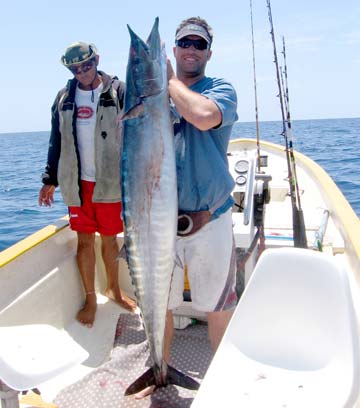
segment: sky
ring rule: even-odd
[[[60,58],[68,45],[76,41],[92,42],[97,46],[100,57],[99,68],[124,80],[129,50],[129,38],[127,24],[145,40],[150,32],[155,18],[159,17],[160,22],[159,29],[168,54],[174,63],[172,52],[175,28],[186,17],[199,16],[206,19],[214,30],[213,55],[207,66],[206,75],[226,78],[234,85],[238,96],[238,113],[240,122],[251,122],[255,120],[253,67],[252,58],[250,8],[249,0],[223,0],[219,1],[183,0],[176,2],[161,0],[116,0],[75,2],[68,0],[57,1],[33,0],[14,0],[3,2],[1,6],[0,23],[0,87],[2,95],[0,99],[0,133],[36,131],[48,131],[50,127],[50,107],[58,91],[72,75],[60,62]],[[360,117],[360,0],[308,0],[294,1],[272,0],[271,4],[277,49],[281,51],[283,35],[285,39],[289,90],[290,110],[292,119],[318,119]],[[281,113],[277,89],[276,75],[266,0],[253,0],[253,8],[257,96],[260,121],[281,120]],[[278,61],[283,65],[281,53]]]

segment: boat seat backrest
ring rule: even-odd
[[[20,391],[32,389],[62,373],[66,372],[72,368],[80,364],[89,357],[89,352],[85,349],[64,331],[47,324],[29,324],[25,325],[20,325],[0,327],[0,380],[14,390]]]
[[[355,316],[346,272],[335,261],[330,255],[304,249],[293,248],[267,249],[260,258],[239,303],[233,323],[229,327],[229,331],[236,330],[242,336],[229,336],[236,339],[236,347],[249,358],[273,365],[297,370],[306,369],[318,369],[339,358],[351,360],[355,346],[356,330]]]

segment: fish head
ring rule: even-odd
[[[141,104],[144,99],[160,93],[164,90],[167,85],[166,69],[164,71],[164,65],[166,68],[166,56],[164,46],[161,41],[158,28],[159,24],[159,18],[157,17],[146,43],[128,26],[129,33],[131,38],[126,78],[125,109],[125,114],[137,105]]]

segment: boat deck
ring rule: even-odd
[[[94,370],[79,381],[62,390],[55,398],[54,403],[62,408],[130,407],[138,408],[155,407],[190,407],[197,392],[178,387],[170,386],[156,390],[151,396],[138,400],[133,396],[124,396],[125,389],[149,367],[151,363],[145,333],[137,314],[120,314],[116,329],[114,345],[109,360]],[[172,349],[171,364],[184,373],[200,381],[204,377],[213,355],[207,336],[207,324],[199,323],[180,330],[176,330]]]
[[[197,392],[174,386],[170,386],[156,390],[153,394],[142,399],[137,399],[133,396],[124,396],[125,389],[151,366],[151,362],[147,341],[139,315],[123,312],[121,307],[111,301],[101,304],[104,299],[100,294],[99,310],[95,324],[91,329],[83,327],[75,321],[67,328],[67,332],[77,341],[80,336],[82,345],[90,352],[89,358],[82,364],[70,370],[39,386],[40,396],[30,393],[20,396],[20,408],[27,408],[43,407],[48,408],[82,408],[119,407],[129,408],[166,407],[174,407],[183,408],[190,407]],[[203,379],[213,357],[213,353],[207,335],[207,324],[201,320],[182,329],[176,329],[173,342],[171,356],[171,365],[199,382]],[[111,333],[113,336],[111,345],[108,344]],[[87,344],[83,343],[87,338]]]

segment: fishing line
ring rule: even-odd
[[[257,90],[256,69],[255,53],[254,40],[253,19],[253,15],[252,0],[250,0],[250,11],[251,23],[252,45],[252,49],[253,71],[254,92],[255,102],[255,107],[256,129],[257,151],[257,165],[258,171],[260,174],[260,133],[259,128],[258,107]]]
[[[253,13],[252,0],[250,0],[250,8],[251,26],[252,48],[253,72],[254,93],[255,105],[256,132],[257,150],[257,171],[259,175],[261,172],[261,165],[260,142],[259,117],[258,112],[257,84],[256,71],[255,49],[254,40]],[[258,256],[264,251],[265,247],[265,235],[264,222],[265,206],[262,210],[261,222],[258,223],[257,228],[256,240],[259,241]],[[264,198],[265,203],[267,198]]]

